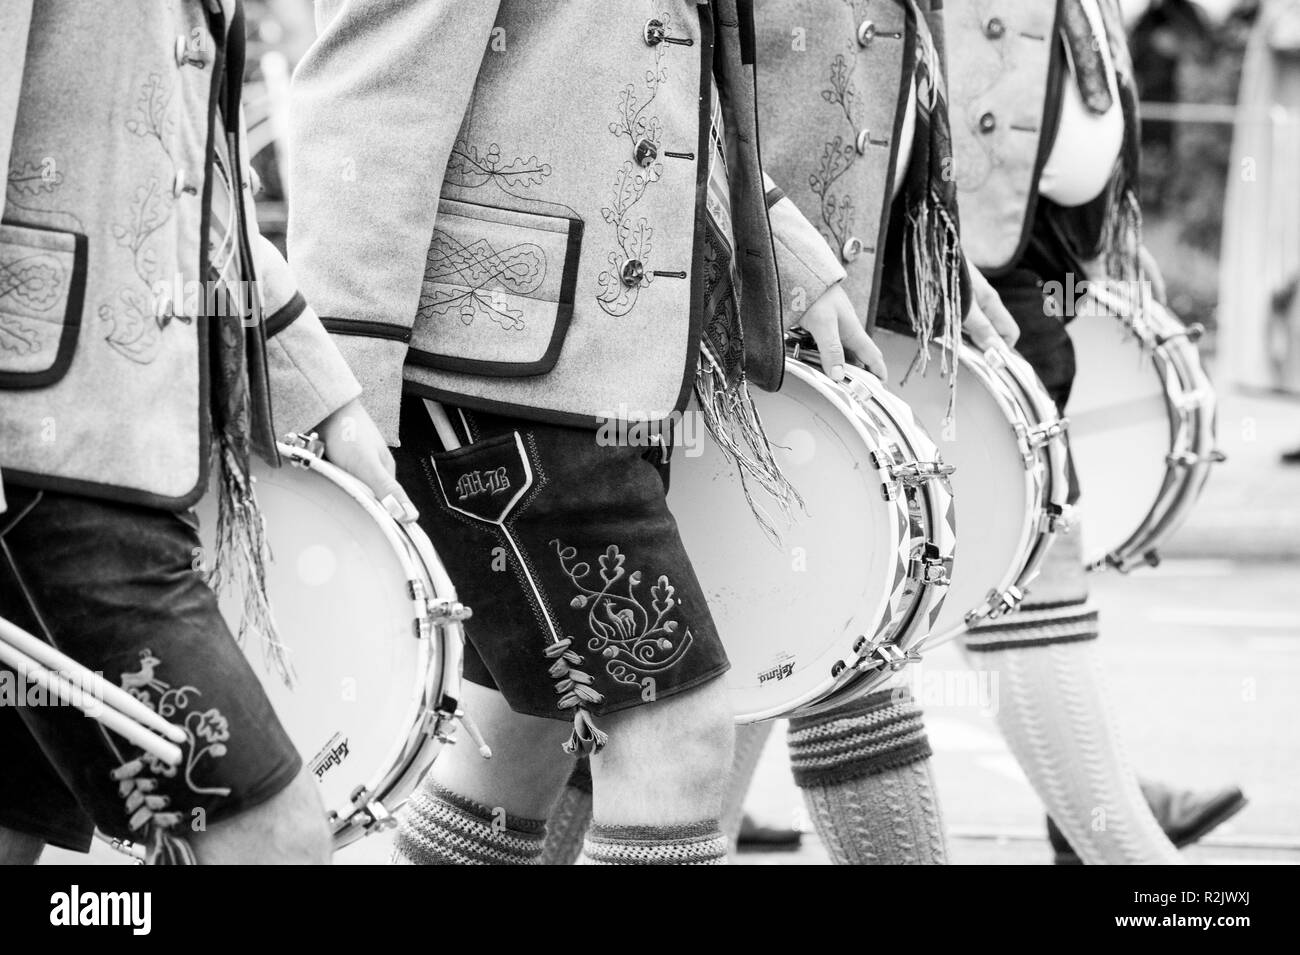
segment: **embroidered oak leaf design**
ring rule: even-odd
[[[46,163],[36,164],[29,160],[9,167],[7,183],[7,189],[13,196],[35,197],[41,194],[54,192],[64,181],[64,174]]]
[[[626,572],[626,557],[617,545],[609,544],[597,559],[599,582],[587,583],[592,568],[585,562],[575,563],[577,550],[552,540],[563,571],[579,591],[569,603],[574,610],[585,610],[589,635],[587,647],[606,659],[606,672],[622,683],[637,684],[641,675],[667,670],[679,662],[694,641],[688,629],[678,640],[679,622],[668,618],[677,605],[674,588],[666,575],[660,575],[650,591],[650,602],[647,608],[638,592],[644,576],[640,570]]]
[[[526,189],[541,185],[552,173],[551,164],[542,161],[535,155],[527,157],[515,157],[503,163],[501,149],[498,143],[491,143],[485,152],[480,153],[479,149],[463,140],[458,140],[454,146],[448,164],[446,178],[452,184],[467,188],[477,188],[489,182],[495,182],[507,192],[506,186],[517,189]]]
[[[97,312],[100,321],[108,325],[108,331],[104,338],[115,351],[134,362],[145,364],[153,362],[160,344],[159,333],[161,329],[153,317],[144,296],[135,289],[123,288],[118,293],[118,308],[107,304],[100,306]]]
[[[523,243],[498,251],[484,238],[466,244],[439,230],[434,235],[427,254],[425,279],[419,309],[421,315],[444,315],[456,313],[464,325],[471,325],[476,317],[485,316],[506,330],[519,330],[525,327],[522,309],[512,306],[510,296],[527,296],[536,291],[544,281],[547,270],[547,258],[544,250],[534,243]]]

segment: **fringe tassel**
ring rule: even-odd
[[[218,473],[218,509],[217,548],[208,577],[208,585],[218,593],[233,580],[237,581],[244,597],[237,640],[242,644],[250,630],[261,634],[264,651],[273,662],[286,686],[293,687],[296,680],[287,649],[279,637],[266,588],[266,569],[270,559],[264,519],[257,504],[250,478],[236,456],[222,439],[214,463]]]
[[[600,752],[608,741],[608,735],[598,728],[586,710],[580,707],[575,709],[571,736],[562,746],[565,753],[577,756],[589,756]]]
[[[922,203],[908,213],[904,225],[904,274],[908,315],[913,331],[918,339],[918,350],[902,379],[904,384],[913,371],[925,375],[930,359],[930,346],[937,321],[942,323],[942,339],[941,372],[948,378],[949,394],[946,418],[950,420],[955,412],[957,360],[962,331],[961,282],[962,257],[956,225],[936,194],[930,190]]]
[[[1106,278],[1136,320],[1145,315],[1149,305],[1149,291],[1141,268],[1139,255],[1142,242],[1142,218],[1139,201],[1133,189],[1125,184],[1125,177],[1117,174],[1112,179],[1109,189],[1106,218],[1103,226],[1102,255]]]
[[[770,444],[742,372],[735,384],[731,384],[706,345],[701,344],[694,391],[708,433],[718,446],[737,467],[747,502],[767,537],[776,544],[780,544],[780,533],[770,513],[756,498],[751,487],[752,481],[773,501],[789,527],[795,506],[803,510],[804,501],[781,469],[772,452]]]
[[[173,835],[160,826],[153,826],[146,847],[145,864],[150,865],[198,865],[197,859],[191,847],[185,840]]]

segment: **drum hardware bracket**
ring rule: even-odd
[[[368,817],[369,821],[364,824],[365,829],[373,831],[381,831],[395,825],[396,819],[380,801],[371,798],[371,792],[363,785],[352,792],[351,801],[357,810],[353,817],[360,814]]]
[[[873,669],[881,664],[890,670],[897,671],[906,666],[909,662],[920,659],[920,654],[914,651],[905,651],[892,642],[884,642],[873,647],[867,657],[868,661],[873,656],[879,661],[865,669]]]
[[[1002,592],[992,591],[986,598],[986,610],[982,614],[978,609],[968,614],[966,619],[969,624],[984,618],[996,618],[1015,611],[1024,599],[1024,593],[1019,587],[1012,585]]]
[[[431,620],[436,623],[442,624],[463,622],[472,616],[472,609],[457,601],[440,598],[427,600],[427,611]]]
[[[921,583],[946,586],[950,583],[950,576],[953,565],[953,557],[946,558],[927,555],[910,558],[908,570],[908,577]]]
[[[1161,346],[1177,338],[1186,338],[1189,343],[1196,343],[1204,336],[1205,328],[1201,323],[1192,323],[1177,331],[1165,334],[1156,334],[1155,339],[1156,345]]]
[[[318,459],[323,457],[325,448],[324,443],[315,431],[309,434],[295,433],[289,433],[283,436],[282,441],[283,443],[305,451],[314,458]],[[311,466],[311,462],[296,457],[291,459],[291,463],[295,466],[306,468]]]
[[[1202,463],[1224,463],[1227,459],[1226,453],[1216,449],[1203,455],[1192,452],[1172,453],[1166,456],[1166,464],[1177,467],[1193,467]]]
[[[1046,530],[1051,533],[1064,534],[1072,532],[1076,522],[1075,507],[1068,505],[1051,505],[1043,512],[1042,519]]]
[[[1029,446],[1034,449],[1045,447],[1053,440],[1066,434],[1069,422],[1068,418],[1063,418],[1033,429],[1027,432],[1026,436]]]
[[[882,484],[882,495],[888,502],[897,498],[897,485],[912,487],[918,487],[932,480],[947,478],[955,472],[956,468],[938,461],[930,462],[915,461],[899,464],[890,463],[882,453],[873,450],[870,456],[874,466],[886,474],[889,480]]]

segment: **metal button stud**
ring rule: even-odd
[[[665,24],[660,19],[650,19],[645,24],[643,30],[643,39],[647,46],[654,46],[664,41],[667,37],[667,30]]]
[[[188,176],[185,169],[177,169],[174,176],[173,183],[173,196],[179,198],[182,194],[197,195],[198,191],[198,187],[188,181]]]
[[[867,47],[875,37],[876,30],[874,22],[869,20],[865,20],[857,27],[857,41],[860,46]]]
[[[621,279],[624,284],[629,287],[635,287],[640,285],[644,279],[645,275],[645,268],[643,262],[638,259],[630,259],[625,261],[621,269]]]
[[[984,27],[985,36],[990,39],[997,39],[1002,37],[1005,32],[1005,26],[1003,22],[1000,18],[994,17],[988,20]]]
[[[634,150],[634,157],[636,162],[643,167],[649,166],[659,155],[659,150],[656,144],[648,138],[641,138],[635,143]]]
[[[856,151],[860,154],[866,153],[870,138],[870,131],[867,129],[862,129],[857,135],[855,139],[855,145]]]
[[[841,254],[843,261],[847,263],[852,262],[858,258],[864,248],[861,240],[856,237],[851,237],[843,243]]]
[[[996,127],[996,120],[992,112],[985,112],[979,117],[978,124],[980,131],[984,133],[991,133]]]

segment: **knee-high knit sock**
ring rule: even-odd
[[[578,759],[568,782],[547,819],[546,836],[539,863],[543,865],[575,865],[581,855],[585,836],[591,821],[593,800],[590,767],[587,758]]]
[[[392,860],[393,864],[439,865],[537,865],[545,833],[545,821],[519,818],[461,797],[427,779],[399,814],[399,822]]]
[[[819,836],[835,864],[947,864],[947,851],[944,828],[929,761],[931,752],[919,709],[905,688],[880,690],[828,715],[791,719],[788,737],[793,772]]]
[[[1072,847],[1086,864],[1177,864],[1181,859],[1155,820],[1126,759],[1108,707],[1097,651],[1098,614],[1087,598],[1076,547],[1068,535],[1055,543],[1080,569],[1061,568],[1060,559],[1049,563],[1033,592],[1040,602],[1027,600],[1016,613],[980,625],[962,639],[971,667],[997,673],[997,723],[1021,768]]]
[[[724,795],[720,827],[726,839],[730,852],[736,852],[736,843],[744,815],[744,802],[752,782],[760,758],[774,725],[772,721],[752,724],[740,724],[736,725],[732,768]]]
[[[582,864],[593,865],[725,865],[727,861],[727,845],[715,819],[696,823],[671,826],[608,826],[597,823],[592,825],[585,841]]]

